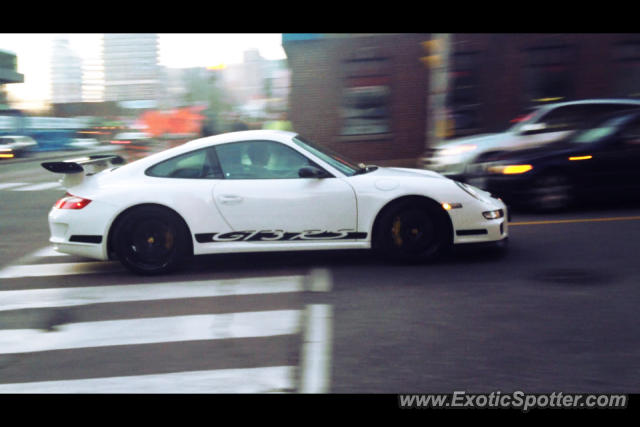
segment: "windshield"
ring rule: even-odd
[[[510,121],[506,127],[505,131],[513,133],[517,133],[521,127],[527,124],[534,122],[534,118],[537,119],[541,115],[540,112],[543,111],[540,107],[533,107],[528,109],[523,113]]]
[[[347,176],[353,176],[361,169],[356,164],[326,147],[322,147],[316,144],[310,142],[297,135],[292,141],[302,148],[310,152]]]

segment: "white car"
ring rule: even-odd
[[[423,159],[424,167],[452,178],[470,182],[476,171],[485,158],[510,151],[542,146],[559,140],[588,124],[597,117],[621,111],[640,107],[640,100],[626,99],[592,99],[554,103],[539,107],[504,132],[500,133],[476,135],[447,141],[429,151],[427,158]]]
[[[125,165],[119,156],[102,156],[41,164],[48,170],[64,174],[62,182],[67,188],[68,194],[58,201],[49,213],[50,240],[58,251],[102,260],[118,259],[132,271],[145,274],[163,273],[178,267],[192,255],[243,252],[374,248],[393,258],[419,260],[431,258],[452,244],[492,242],[503,246],[508,236],[506,205],[488,193],[425,170],[355,165],[332,152],[309,142],[293,132],[261,130],[229,133],[198,139]]]
[[[32,137],[21,135],[5,135],[0,137],[0,158],[13,158],[17,156],[23,155],[29,152],[38,146],[37,142]]]

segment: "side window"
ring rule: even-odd
[[[561,107],[553,110],[539,120],[540,123],[545,123],[545,132],[557,132],[577,129],[585,118],[587,112],[585,106],[568,106],[566,107]]]
[[[208,179],[220,179],[223,177],[214,151],[211,147],[186,153],[154,165],[146,171],[147,175],[156,177],[173,178]]]
[[[224,177],[228,179],[299,179],[299,169],[305,166],[316,165],[304,156],[286,145],[272,141],[248,141],[244,142],[230,143],[216,146],[216,150]]]
[[[593,121],[598,120],[602,117],[610,115],[620,111],[629,110],[634,108],[634,105],[624,104],[595,104],[588,106],[585,122],[586,125],[592,124]]]
[[[538,120],[538,123],[545,124],[541,131],[546,132],[552,132],[578,129],[590,124],[599,117],[605,115],[632,108],[626,104],[592,104],[590,105],[580,105],[561,107],[553,110]]]

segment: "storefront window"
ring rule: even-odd
[[[533,105],[550,102],[557,102],[571,99],[574,95],[573,79],[571,77],[571,68],[575,63],[576,59],[575,55],[576,49],[572,46],[551,46],[549,47],[538,47],[525,50],[526,60],[526,67],[524,71],[524,91],[525,105]]]
[[[612,50],[615,73],[615,77],[612,82],[613,86],[612,88],[613,96],[620,97],[640,97],[640,41],[629,41],[615,44]]]
[[[476,132],[479,127],[479,112],[481,105],[479,90],[479,60],[480,54],[477,52],[460,52],[454,54],[452,60],[452,70],[450,74],[451,87],[449,91],[448,106],[450,113],[450,117],[453,121],[453,130],[454,136],[462,136]]]
[[[341,134],[346,136],[361,135],[382,134],[391,133],[390,104],[390,98],[391,94],[389,60],[379,56],[375,50],[359,50],[354,57],[344,62],[345,77],[342,98],[342,125]]]

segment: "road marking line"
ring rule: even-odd
[[[293,378],[296,367],[286,366],[237,369],[226,369],[131,376],[23,383],[5,384],[0,384],[0,393],[99,393],[190,393],[194,394],[213,393],[267,393],[293,389]]]
[[[29,257],[33,257],[38,258],[42,257],[61,256],[69,256],[69,254],[58,252],[53,246],[49,246],[36,251],[29,255]]]
[[[31,329],[22,329],[0,330],[0,354],[25,353],[67,349],[189,341],[291,335],[299,332],[301,310],[278,310],[272,311],[204,315],[179,316],[72,323],[58,325],[54,331]]]
[[[332,280],[330,271],[326,269],[312,269],[307,278],[308,287],[311,292],[329,292],[331,289]]]
[[[134,301],[143,301],[190,298],[283,293],[303,291],[303,276],[278,276],[241,279],[233,279],[129,285],[121,285],[41,289],[0,291],[0,311],[36,308],[65,307],[101,303],[108,303]]]
[[[44,182],[46,183],[41,183],[13,189],[12,191],[35,191],[51,189],[56,187],[63,188],[59,182]]]
[[[24,185],[28,185],[28,183],[0,183],[0,190],[11,188]]]
[[[4,279],[11,278],[34,277],[80,274],[91,274],[123,271],[124,267],[118,262],[100,261],[95,262],[63,263],[28,265],[15,265],[6,267],[0,271],[0,278]]]
[[[307,306],[306,330],[305,333],[302,358],[302,365],[300,393],[329,393],[330,375],[331,342],[332,338],[331,328],[332,322],[332,306],[323,304],[313,304]]]
[[[631,216],[627,217],[619,217],[601,218],[579,219],[555,220],[528,221],[522,222],[511,222],[507,225],[511,226],[530,225],[552,224],[571,223],[594,222],[620,221],[629,220],[640,220],[640,216]]]

